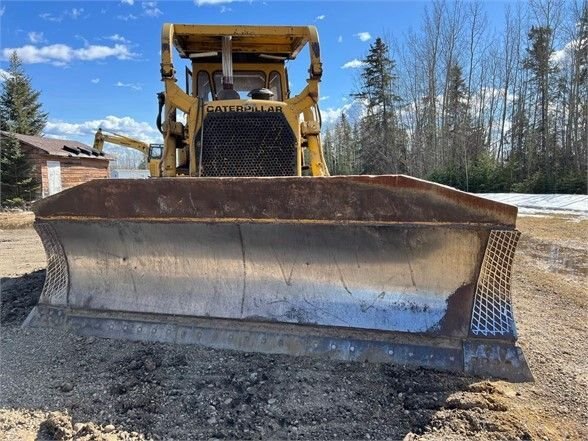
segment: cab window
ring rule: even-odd
[[[278,101],[283,101],[282,92],[282,87],[281,76],[278,71],[274,71],[270,73],[269,80],[269,88],[273,93],[273,100]]]
[[[163,151],[163,144],[151,144],[150,146],[149,155],[149,159],[161,159]]]
[[[210,82],[208,73],[205,71],[199,71],[197,79],[197,87],[198,97],[203,100],[208,101],[212,100],[212,94]]]
[[[263,72],[251,71],[237,71],[239,70],[233,72],[233,83],[234,81],[233,89],[239,93],[241,99],[247,99],[247,96],[251,90],[257,89],[265,87],[266,81],[265,75]],[[222,89],[222,71],[216,71],[213,76],[216,94]]]

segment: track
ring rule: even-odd
[[[518,219],[523,235],[515,267],[514,294],[521,343],[537,381],[533,384],[511,384],[383,365],[338,362],[330,363],[310,358],[296,358],[213,350],[190,346],[147,344],[78,337],[55,331],[23,329],[19,326],[40,293],[44,277],[43,251],[26,215],[0,215],[0,268],[2,283],[0,394],[0,439],[78,439],[263,439],[488,439],[588,439],[588,400],[584,393],[588,385],[588,370],[583,356],[588,353],[587,298],[588,221],[579,218],[525,217]]]

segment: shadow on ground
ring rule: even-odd
[[[0,326],[19,326],[24,321],[31,310],[37,303],[42,290],[45,278],[46,270],[40,270],[18,277],[2,277],[0,280],[0,299],[1,303],[0,310]]]

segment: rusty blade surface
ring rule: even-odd
[[[40,301],[79,309],[136,312],[172,315],[305,324],[464,337],[468,334],[475,285],[488,234],[483,231],[445,227],[367,226],[359,225],[235,224],[92,221],[78,222],[57,220],[51,222],[51,228],[67,259],[68,293],[58,298],[47,292]]]
[[[162,178],[147,180],[97,180],[73,188],[39,201],[32,207],[38,219],[59,218],[138,219],[166,221],[179,219],[212,222],[230,222],[241,220],[255,222],[388,223],[427,223],[484,224],[490,227],[515,228],[517,207],[488,200],[441,185],[401,175],[380,176],[341,176],[316,178],[300,177],[270,178]]]

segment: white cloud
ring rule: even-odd
[[[58,23],[63,21],[64,18],[68,17],[72,19],[76,19],[80,17],[84,12],[84,8],[73,8],[69,10],[64,10],[61,14],[57,15],[50,13],[42,13],[38,16],[45,21],[56,22]]]
[[[353,60],[347,62],[340,67],[343,69],[351,69],[363,67],[366,63],[362,61],[357,59],[353,59]]]
[[[338,44],[339,43],[342,43],[343,41],[343,36],[341,35],[339,35],[337,39]]]
[[[200,6],[207,5],[219,5],[224,4],[231,3],[234,1],[232,0],[194,0],[194,4],[195,4],[200,7]]]
[[[55,22],[60,22],[63,20],[63,16],[62,15],[58,16],[55,15],[50,13],[41,13],[43,14],[39,14],[39,17],[44,20],[46,21]]]
[[[370,33],[368,32],[360,32],[353,35],[355,36],[363,42],[369,41],[372,37]]]
[[[221,6],[220,9],[220,13],[231,12],[232,10],[232,8],[225,6]]]
[[[137,83],[124,83],[120,81],[119,80],[116,84],[115,82],[115,86],[119,87],[123,87],[130,88],[134,90],[142,90],[142,88],[141,84]]]
[[[0,69],[0,82],[2,82],[8,79],[12,78],[12,75],[7,71],[3,69]]]
[[[567,62],[571,59],[571,55],[573,51],[578,45],[578,40],[572,40],[565,44],[563,48],[559,50],[553,52],[550,58],[552,62],[560,66],[564,65]]]
[[[132,6],[134,4],[134,0],[121,0],[120,3],[130,5]]]
[[[324,20],[326,17],[327,16],[323,14],[318,16],[317,15],[316,20]]]
[[[5,7],[5,6],[1,7],[0,8],[0,16],[1,18],[4,14],[6,8]]]
[[[64,44],[56,44],[52,45],[39,47],[31,45],[26,45],[19,48],[6,48],[2,50],[2,58],[7,60],[11,53],[15,51],[24,64],[49,63],[56,65],[63,65],[75,60],[89,61],[113,57],[120,60],[131,59],[137,55],[130,50],[129,47],[123,44],[115,44],[114,46],[94,45],[89,45],[82,48],[76,49]]]
[[[150,143],[161,142],[161,135],[157,129],[145,122],[140,122],[129,116],[121,117],[110,115],[104,118],[76,123],[71,123],[58,120],[49,121],[46,126],[45,133],[48,137],[72,139],[78,139],[91,145],[96,131],[100,127],[107,131],[118,133],[124,135]]]
[[[342,113],[347,113],[351,107],[352,107],[353,103],[347,103],[337,108],[332,108],[321,109],[321,118],[324,126],[328,126],[334,124]]]
[[[143,9],[144,13],[142,13],[146,16],[153,17],[157,17],[163,14],[161,10],[157,7],[157,2],[155,1],[149,1],[145,2],[142,2],[141,5]]]
[[[100,82],[100,78],[96,78],[89,80],[94,84],[96,84]]]
[[[318,100],[323,101],[327,100],[331,97],[329,96],[323,96]]]
[[[46,42],[43,32],[37,32],[33,31],[28,33],[28,37],[31,42],[36,44],[37,43],[41,43]]]
[[[127,14],[129,15],[119,15],[115,17],[119,20],[128,21],[137,20],[138,17],[132,14]]]
[[[82,8],[72,8],[71,10],[66,13],[71,17],[71,18],[76,19],[81,16],[84,11],[84,9]]]
[[[123,43],[128,43],[131,42],[124,37],[118,34],[114,34],[103,38],[113,41]]]

